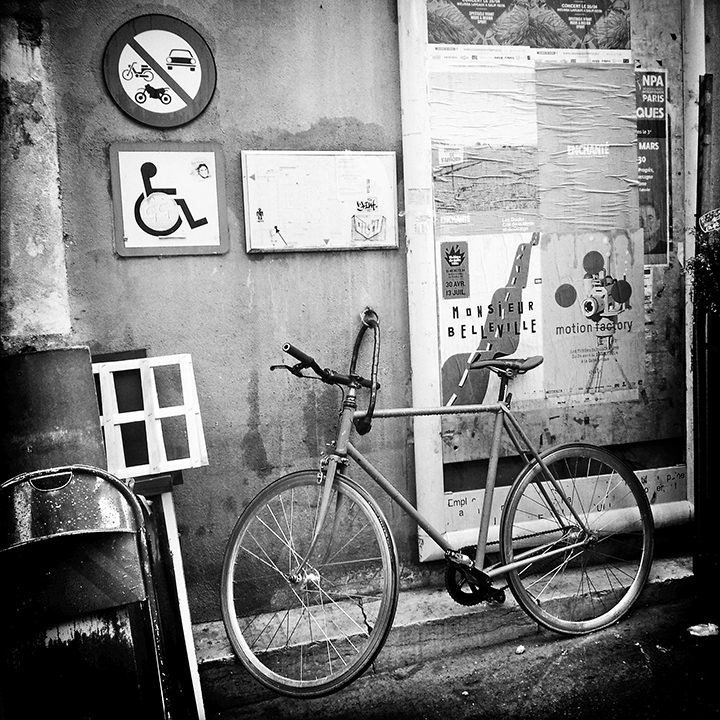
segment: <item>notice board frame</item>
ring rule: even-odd
[[[397,171],[395,151],[302,151],[242,150],[241,155],[247,253],[389,249],[398,249]]]

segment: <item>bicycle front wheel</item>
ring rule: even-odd
[[[338,474],[333,484],[328,513],[315,546],[304,564],[312,538],[325,484],[316,471],[302,471],[281,478],[260,492],[239,518],[231,534],[225,553],[222,575],[221,602],[226,632],[239,659],[254,677],[277,692],[298,697],[315,697],[336,691],[362,673],[377,655],[390,629],[394,617],[398,595],[397,552],[385,518],[374,500],[355,482]]]
[[[541,466],[535,461],[523,471],[511,488],[501,519],[501,558],[504,564],[527,561],[507,575],[510,589],[521,607],[541,625],[560,633],[576,635],[604,628],[620,619],[639,597],[649,575],[652,559],[654,529],[651,509],[642,485],[635,475],[619,458],[599,447],[579,443],[560,446],[545,453],[542,457],[553,479],[546,476]]]

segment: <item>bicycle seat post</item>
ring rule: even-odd
[[[495,415],[492,443],[488,464],[481,516],[476,549],[475,567],[482,571],[484,565],[487,542],[487,530],[489,526],[492,510],[492,504],[496,481],[501,438],[504,425],[503,410],[498,410]],[[501,384],[501,396],[507,384],[507,377],[503,377]]]
[[[500,380],[500,385],[498,393],[498,402],[500,403],[504,402],[509,381],[510,376],[504,372],[498,373]]]

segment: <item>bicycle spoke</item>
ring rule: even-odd
[[[556,631],[577,634],[604,627],[620,618],[638,597],[649,573],[652,548],[652,517],[645,493],[635,475],[608,452],[590,445],[572,444],[547,452],[543,458],[547,472],[537,464],[528,468],[511,488],[501,521],[501,559],[505,564],[516,560],[524,564],[508,574],[509,585],[518,602],[538,622]],[[560,554],[554,551],[566,544],[573,547]],[[548,543],[547,536],[560,532],[562,536]]]
[[[332,564],[331,561],[337,557],[349,546],[358,538],[360,534],[366,530],[368,526],[366,525],[359,530],[350,538],[328,558],[326,562],[323,563],[323,566]]]
[[[348,682],[370,663],[379,650],[390,627],[397,600],[397,567],[388,531],[378,509],[370,504],[362,490],[346,478],[336,479],[322,528],[316,528],[323,487],[315,472],[293,474],[269,487],[246,510],[237,525],[233,542],[227,549],[223,575],[223,616],[233,648],[251,673],[268,685],[292,695],[319,695]],[[309,556],[305,556],[317,531],[318,537]]]
[[[248,534],[256,544],[260,550],[268,560],[264,560],[244,545],[240,546],[242,550],[282,576],[284,577],[284,575],[278,566],[265,550],[263,546],[252,533],[248,532]]]

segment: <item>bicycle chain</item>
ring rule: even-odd
[[[531,538],[554,533],[558,532],[558,527],[553,529],[545,530],[522,536],[523,541],[524,539]],[[464,553],[467,548],[470,552],[464,554],[470,554],[470,556],[474,555],[476,546],[469,546],[460,550]],[[500,545],[500,540],[487,541],[487,546]],[[560,530],[564,532],[568,529]]]

